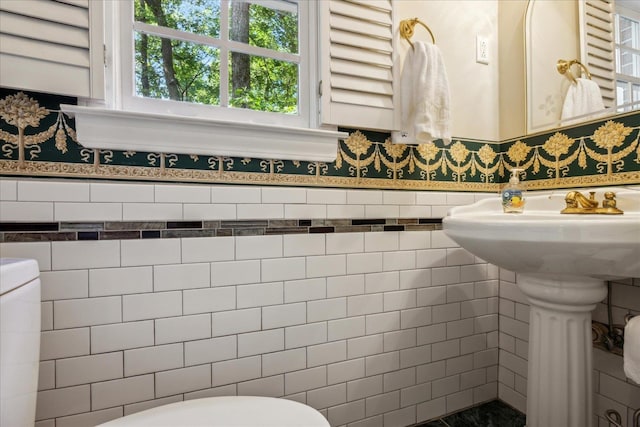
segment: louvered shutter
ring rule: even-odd
[[[101,0],[0,0],[0,86],[28,90],[82,97],[103,98],[104,80]]]
[[[613,0],[587,0],[581,3],[582,23],[581,27],[582,55],[581,61],[588,68],[592,75],[592,79],[599,85],[602,94],[605,107],[612,107],[616,105],[615,47],[614,40],[614,5]]]
[[[397,114],[393,86],[397,72],[394,66],[393,33],[393,17],[391,0],[332,0],[320,2],[321,29],[320,33],[321,89],[321,123],[351,127],[387,130],[393,130]]]

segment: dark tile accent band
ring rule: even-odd
[[[8,223],[0,223],[0,232],[29,232],[58,231],[60,224],[52,222],[34,223],[21,223],[23,222]]]
[[[419,224],[441,224],[442,222],[442,218],[420,218],[418,221]]]
[[[141,236],[143,239],[160,238],[161,234],[160,230],[142,230],[141,232]]]
[[[335,232],[335,228],[333,227],[310,227],[309,229],[309,233],[333,233]]]
[[[145,222],[140,221],[106,222],[23,222],[8,222],[0,223],[0,242],[68,241],[81,240],[112,240],[214,237],[276,235],[293,234],[315,234],[361,232],[406,231],[427,231],[441,229],[442,218],[388,218],[386,219],[320,219],[209,221],[173,221],[161,222],[157,221]]]
[[[77,240],[98,240],[99,238],[99,233],[96,231],[79,231],[77,234]]]
[[[385,224],[387,220],[383,219],[354,219],[352,222],[353,225],[368,225],[381,224]]]
[[[203,226],[202,221],[168,221],[167,224],[167,229],[199,229],[203,228]]]

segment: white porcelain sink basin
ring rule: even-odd
[[[565,206],[564,197],[568,190],[547,195],[529,197],[523,214],[503,214],[499,197],[486,199],[471,205],[452,208],[443,222],[444,232],[461,246],[477,256],[493,264],[518,273],[543,273],[568,274],[606,279],[617,277],[640,277],[640,191],[608,188],[596,190],[596,200],[601,201],[606,190],[616,193],[617,207],[625,213],[621,215],[599,215],[559,214]]]
[[[591,311],[606,297],[607,289],[604,281],[616,277],[640,277],[640,191],[620,189],[597,189],[595,199],[601,202],[607,190],[616,193],[617,207],[625,212],[621,215],[580,214],[559,214],[566,207],[565,198],[568,190],[555,192],[551,195],[529,196],[523,214],[504,214],[498,197],[483,200],[472,205],[453,208],[443,222],[444,231],[463,248],[489,262],[517,273],[517,285],[530,302],[528,355],[527,402],[527,427],[591,427],[593,423]]]

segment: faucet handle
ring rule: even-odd
[[[617,203],[615,198],[616,196],[614,192],[609,191],[604,193],[604,199],[602,202],[602,206],[605,208],[616,208]]]

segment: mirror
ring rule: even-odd
[[[529,0],[525,17],[526,123],[527,134],[632,110],[640,109],[640,56],[637,52],[640,47],[640,2],[636,0],[616,0],[611,2],[587,0],[555,1],[540,0]],[[556,63],[561,59],[570,61],[576,59],[586,66],[593,76],[591,80],[599,84],[604,108],[593,109],[587,114],[581,113],[571,114],[571,109],[567,109],[562,119],[565,96],[573,84],[569,74],[560,74]],[[616,53],[614,22],[605,23],[601,17],[607,15],[606,7],[610,4],[613,11],[625,16],[621,21],[620,27],[623,31],[622,49]],[[569,68],[574,77],[587,77],[579,63]],[[636,77],[616,79],[615,58],[620,72]],[[587,52],[595,50],[597,59],[586,58]]]

